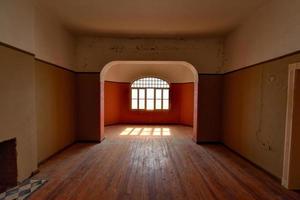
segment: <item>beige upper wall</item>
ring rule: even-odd
[[[76,68],[77,71],[100,71],[101,67],[107,63],[114,60],[178,60],[187,61],[195,65],[200,73],[217,73],[223,71],[227,72],[236,69],[274,58],[296,51],[300,50],[300,40],[298,36],[300,32],[300,27],[299,25],[300,15],[298,11],[300,4],[299,0],[278,0],[268,1],[239,26],[235,31],[228,35],[224,45],[225,58],[223,67],[223,48],[222,39],[209,39],[205,38],[199,39],[186,39],[182,40],[168,39],[120,39],[106,38],[79,38],[77,46],[77,58],[74,60],[74,38],[60,23],[56,18],[50,16],[44,9],[40,9],[33,0],[2,0],[0,3],[0,42],[2,42],[36,54],[37,58],[71,69]],[[77,66],[72,68],[73,64]]]
[[[0,141],[16,138],[17,144],[17,156],[18,176],[18,180],[21,181],[30,176],[33,171],[37,169],[36,128],[35,89],[35,74],[34,59],[32,55],[20,52],[0,45],[0,89],[1,93],[0,104]]]
[[[34,8],[32,0],[1,0],[0,3],[0,41],[10,45],[32,53],[34,52]]]
[[[226,38],[224,48],[225,58],[223,71],[226,72],[252,65],[300,50],[300,11],[299,13],[300,4],[300,0],[272,0],[265,4],[233,32]]]
[[[197,68],[198,72],[207,73],[216,73],[220,71],[223,59],[223,40],[219,38],[188,39],[137,39],[115,38],[84,37],[83,37],[77,39],[76,58],[76,71],[89,72],[100,72],[103,67],[109,62],[119,60],[140,60],[179,61],[187,61]]]
[[[37,58],[47,61],[66,68],[70,69],[74,66],[75,41],[74,37],[63,27],[59,20],[43,9],[40,8],[36,1],[32,0],[0,0],[0,42],[7,44],[28,52],[35,54]]]
[[[41,9],[37,5],[35,13],[35,24],[34,28],[35,34],[35,53],[36,58],[70,69],[73,69],[75,57],[75,39],[73,35],[64,28],[57,18],[46,12],[45,10]]]

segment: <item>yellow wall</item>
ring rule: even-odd
[[[40,61],[36,61],[36,100],[37,122],[37,127],[38,161],[41,162],[68,145],[74,142],[75,138],[75,80],[76,76],[75,73],[50,65]]]
[[[284,139],[287,93],[288,65],[295,62],[300,61],[300,54],[296,54],[261,64],[224,75],[223,102],[223,140],[226,145],[243,156],[277,177],[282,177]]]
[[[20,181],[28,177],[33,171],[37,169],[36,133],[36,121],[35,98],[35,68],[33,55],[25,53],[0,45],[0,141],[7,140],[7,139],[16,138],[17,142],[17,154],[18,176],[18,180]]]
[[[76,114],[75,110],[76,94],[76,77],[75,73],[35,60],[33,55],[0,44],[0,89],[1,93],[0,104],[0,141],[16,138],[17,146],[18,181],[21,181],[30,176],[37,168],[37,163],[47,158],[66,146],[74,142],[76,133],[75,126]]]

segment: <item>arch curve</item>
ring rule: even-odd
[[[195,80],[193,81],[198,83],[198,73],[195,67],[191,64],[185,61],[112,61],[108,63],[102,68],[102,69],[100,73],[100,80],[103,81],[105,80],[105,76],[106,74],[113,66],[118,65],[126,64],[127,65],[140,65],[144,64],[149,65],[180,65],[185,67],[191,71]]]
[[[100,140],[104,139],[104,92],[105,94],[104,88],[105,76],[110,69],[114,66],[121,65],[157,65],[178,65],[183,66],[188,69],[189,69],[193,76],[194,88],[194,103],[193,124],[193,139],[196,143],[198,136],[197,138],[198,131],[197,133],[198,118],[197,120],[198,114],[198,80],[199,82],[198,72],[195,67],[191,64],[185,61],[112,61],[108,63],[107,63],[102,69],[100,73]]]

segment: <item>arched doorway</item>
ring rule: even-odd
[[[194,101],[193,110],[193,139],[196,143],[197,137],[197,126],[198,122],[197,118],[198,114],[198,73],[194,66],[187,62],[183,61],[112,61],[105,65],[101,71],[100,76],[100,136],[101,140],[104,139],[104,117],[105,119],[104,111],[105,113],[104,104],[104,96],[105,90],[104,91],[105,77],[106,76],[108,71],[113,67],[125,65],[133,65],[137,66],[142,65],[149,65],[154,67],[170,65],[169,66],[175,65],[173,66],[180,66],[185,68],[188,69],[191,74],[193,78],[194,87],[193,97]]]

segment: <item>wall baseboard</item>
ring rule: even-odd
[[[53,154],[51,155],[47,158],[39,162],[38,163],[38,167],[54,157],[70,147],[76,143],[76,141],[73,142],[69,144],[57,151]]]
[[[41,170],[37,169],[32,172],[30,177],[32,177],[39,173],[40,171]]]
[[[248,159],[241,154],[236,151],[225,144],[223,142],[222,145],[228,149],[228,150],[236,155],[242,159],[246,161],[256,168],[264,172],[265,173],[277,182],[281,184],[281,178],[277,177],[276,176],[272,174],[268,171],[252,161]]]

